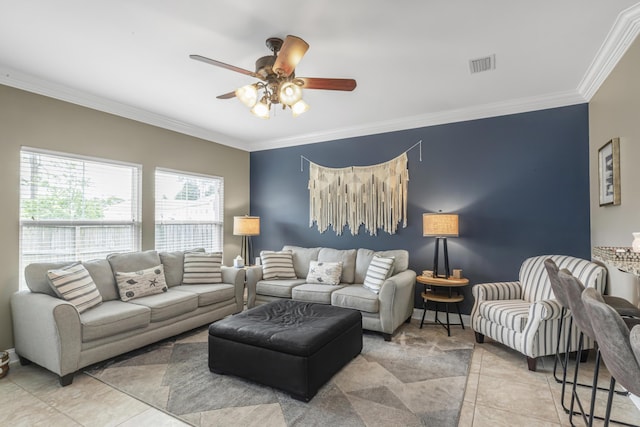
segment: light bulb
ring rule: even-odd
[[[269,106],[265,101],[261,101],[261,102],[256,103],[252,109],[251,110],[252,113],[258,117],[265,119],[269,119]]]
[[[293,117],[296,117],[300,115],[309,110],[310,106],[306,103],[301,99],[291,106],[292,112]]]
[[[250,108],[255,106],[257,102],[257,97],[258,93],[255,85],[248,85],[240,88],[235,91],[235,95],[245,105]]]
[[[299,86],[292,82],[285,82],[281,84],[279,92],[279,99],[283,104],[291,106],[297,102],[302,98],[302,90]]]

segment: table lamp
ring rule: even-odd
[[[438,275],[439,253],[439,244],[442,239],[443,244],[445,271],[445,278],[449,278],[450,274],[448,254],[447,243],[447,237],[457,237],[459,232],[458,227],[458,214],[431,213],[423,213],[423,236],[436,238],[435,245],[433,273],[434,277],[444,277]]]
[[[245,265],[250,265],[252,255],[252,246],[250,238],[252,236],[260,235],[260,217],[254,216],[246,216],[234,216],[233,234],[236,235],[242,236],[241,255]]]

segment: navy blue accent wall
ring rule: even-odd
[[[447,239],[451,268],[461,268],[472,283],[517,280],[521,263],[527,257],[544,254],[565,254],[590,259],[588,104],[572,106],[387,133],[250,153],[251,214],[261,216],[261,235],[253,238],[255,254],[264,249],[277,250],[287,243],[306,247],[323,246],[341,249],[363,247],[378,250],[406,248],[410,254],[410,268],[418,272],[433,267],[434,238],[422,237],[422,213],[437,211],[459,213],[460,237]],[[378,236],[370,236],[362,229],[354,237],[347,228],[340,237],[331,229],[321,235],[315,226],[309,228],[308,162],[301,173],[301,155],[318,164],[329,167],[363,166],[381,163],[396,157],[422,139],[422,161],[417,147],[408,152],[409,164],[408,217],[407,226],[393,235],[380,231]],[[471,289],[466,287],[463,313],[470,313],[473,301]],[[419,297],[422,284],[416,287],[416,307],[423,306]]]

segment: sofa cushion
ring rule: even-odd
[[[222,260],[222,252],[203,253],[195,252],[184,253],[184,270],[182,284],[211,284],[222,283],[222,274],[221,270]]]
[[[341,278],[340,282],[350,284],[354,283],[355,277],[356,256],[357,252],[356,249],[341,250],[329,248],[321,248],[318,255],[318,262],[342,262],[343,264]]]
[[[311,261],[310,263],[309,272],[306,278],[306,282],[309,283],[327,285],[338,285],[340,282],[342,271],[342,262],[329,262]]]
[[[102,303],[102,298],[91,276],[85,267],[80,262],[58,269],[48,270],[47,274],[54,291],[58,296],[75,306],[79,313],[83,312]]]
[[[114,335],[136,329],[145,327],[149,325],[151,317],[151,311],[149,308],[116,300],[102,302],[103,304],[81,314],[80,317],[82,327],[82,341],[86,342]]]
[[[154,267],[160,265],[161,261],[158,253],[154,250],[147,250],[149,251],[121,253],[116,253],[108,255],[107,258],[113,272],[125,272],[131,272],[138,271]]]
[[[278,279],[276,280],[262,280],[257,282],[256,287],[256,293],[259,295],[263,295],[284,298],[292,298],[292,289],[297,286],[305,283],[305,279]]]
[[[122,301],[129,301],[136,298],[167,292],[167,287],[164,275],[164,268],[161,264],[150,268],[138,271],[130,272],[122,272],[116,271],[115,275],[119,291],[120,297]]]
[[[393,275],[406,270],[409,268],[409,251],[402,250],[372,251],[374,250],[360,248],[357,252],[355,275],[355,283],[359,284],[363,283],[366,276],[369,265],[374,255],[377,255],[385,257],[393,257],[395,261],[391,275]]]
[[[100,259],[81,262],[88,271],[97,287],[104,301],[119,300],[119,295],[117,286],[113,272],[109,263],[106,259]]]
[[[261,251],[260,255],[261,257],[263,273],[263,279],[296,279],[296,274],[293,265],[292,251]]]
[[[375,313],[379,312],[379,306],[378,295],[371,292],[360,285],[351,285],[338,290],[331,294],[331,304],[335,306],[354,309],[366,312]]]
[[[296,246],[286,245],[282,249],[283,251],[287,250],[293,252],[293,261],[295,273],[297,278],[303,278],[307,277],[310,261],[314,260],[317,261],[319,252],[321,248],[320,247],[310,248],[305,248]]]
[[[46,294],[55,297],[57,296],[50,284],[47,274],[48,271],[54,269],[59,269],[69,265],[71,262],[53,262],[49,263],[33,263],[26,266],[24,273],[27,286],[31,292]]]
[[[532,303],[522,300],[490,300],[479,303],[478,312],[481,317],[487,319],[496,324],[501,325],[513,331],[522,332],[528,321],[529,309]]]
[[[151,322],[156,322],[168,319],[196,310],[198,307],[198,295],[194,293],[177,291],[173,288],[164,293],[138,298],[130,301],[129,303],[143,306],[151,309]]]
[[[184,265],[184,256],[185,252],[205,252],[205,248],[198,248],[185,251],[161,252],[159,254],[161,262],[164,266],[165,278],[168,288],[182,284]]]
[[[379,293],[382,286],[386,279],[389,277],[393,270],[394,258],[390,257],[383,257],[376,254],[372,259],[367,271],[363,286],[367,289],[377,294]]]
[[[297,286],[292,289],[292,300],[314,303],[331,304],[331,294],[339,289],[345,287],[341,285],[329,286],[322,284],[310,284],[308,283]]]
[[[216,303],[230,300],[235,298],[235,286],[228,284],[199,284],[197,285],[181,285],[171,288],[174,290],[193,293],[198,296],[198,306],[201,307]]]

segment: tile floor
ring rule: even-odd
[[[155,426],[182,426],[186,425],[178,420],[104,384],[84,374],[77,374],[71,387],[60,388],[56,375],[34,365],[24,366],[13,364],[7,377],[0,379],[0,426]],[[539,361],[537,373],[528,372],[523,356],[487,339],[484,344],[476,344],[472,361],[459,425],[464,427],[505,426],[568,426],[570,421],[560,405],[560,385],[556,383],[552,374],[553,358],[545,358]],[[615,396],[614,401],[613,417],[640,425],[640,410],[636,408],[628,397]],[[588,383],[594,365],[591,359],[581,366],[582,380]],[[454,328],[451,333],[473,342],[473,331]],[[597,413],[604,414],[605,394],[599,396]],[[601,371],[602,385],[608,384],[608,373]],[[261,419],[256,419],[256,425],[264,426]],[[579,419],[574,419],[575,425],[583,425]],[[245,427],[246,421],[237,420]],[[217,420],[210,420],[213,427]]]

